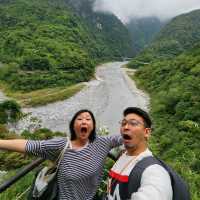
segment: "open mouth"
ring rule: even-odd
[[[125,134],[123,134],[123,139],[128,140],[132,139],[131,138],[129,135]]]
[[[87,128],[85,127],[81,127],[81,133],[87,133]]]

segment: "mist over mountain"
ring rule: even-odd
[[[128,29],[132,39],[132,47],[135,55],[137,54],[147,46],[153,39],[156,35],[166,23],[167,22],[162,21],[155,17],[147,17],[143,18],[132,18],[126,25],[127,29]]]
[[[138,55],[138,59],[142,58],[143,61],[148,62],[155,58],[163,58],[167,57],[170,58],[178,55],[192,48],[198,43],[200,42],[200,22],[199,24],[200,16],[200,10],[195,10],[191,12],[188,12],[190,13],[180,15],[174,18],[165,25],[156,35],[151,43],[142,52]]]
[[[100,11],[113,13],[114,14],[125,23],[127,23],[133,18],[142,18],[151,17],[153,16],[158,18],[161,20],[167,20],[181,14],[189,12],[193,10],[198,9],[200,8],[200,1],[198,0],[167,0],[169,1],[161,0],[147,0],[149,1],[143,0],[96,0],[94,5],[94,9]]]

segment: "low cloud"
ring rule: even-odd
[[[98,11],[110,12],[114,14],[125,23],[129,21],[129,19],[134,18],[138,18],[151,16],[155,16],[161,19],[162,20],[170,18],[178,15],[184,13],[191,11],[191,10],[200,9],[200,0],[96,0],[94,5],[94,9]]]

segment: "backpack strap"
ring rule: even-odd
[[[157,157],[149,156],[142,159],[142,160],[138,162],[132,170],[129,176],[128,188],[127,197],[123,199],[130,199],[132,194],[132,193],[137,192],[139,187],[140,187],[142,174],[146,168],[154,164],[157,164],[163,167],[168,173],[170,177],[171,181],[172,188],[173,192],[173,200],[189,200],[191,199],[189,190],[188,186],[180,176],[170,167],[164,162],[158,158]]]
[[[149,156],[147,157],[146,157],[139,161],[132,170],[129,176],[128,191],[128,198],[130,198],[132,193],[137,192],[138,188],[140,187],[142,174],[145,169],[150,166],[154,164],[158,164],[160,165],[159,161],[154,157],[153,156]]]

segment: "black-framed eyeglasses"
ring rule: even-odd
[[[126,126],[128,123],[129,126],[136,127],[140,125],[144,125],[145,124],[139,121],[134,119],[132,120],[127,120],[123,119],[123,120],[119,122],[122,127]]]

